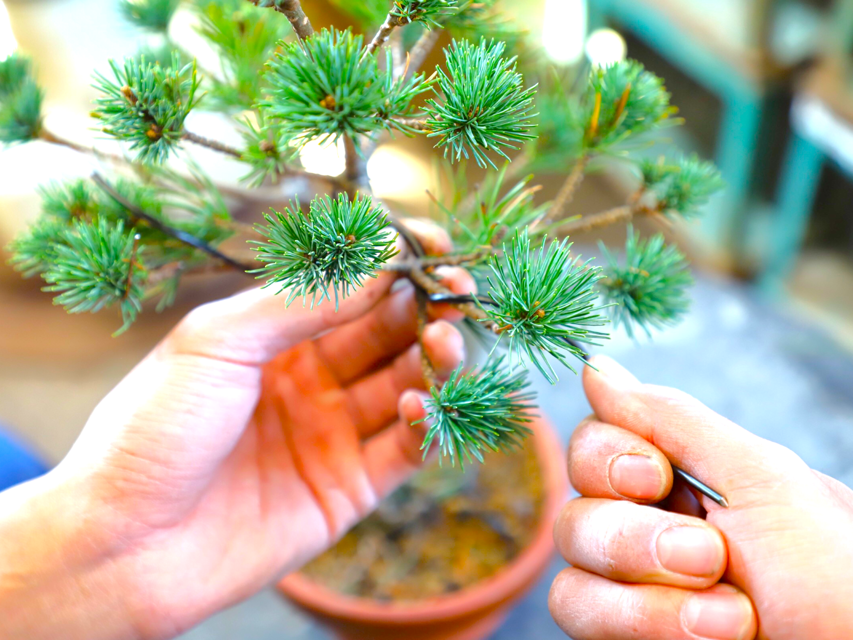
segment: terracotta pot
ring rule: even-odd
[[[530,545],[510,563],[489,579],[455,593],[412,603],[388,603],[342,595],[319,585],[297,573],[287,577],[279,584],[280,591],[298,606],[322,622],[344,640],[480,640],[492,634],[504,620],[513,604],[535,584],[549,565],[554,551],[552,532],[554,522],[567,497],[568,486],[564,451],[548,419],[538,419],[533,424],[534,436],[532,440],[538,454],[546,490],[541,521]]]

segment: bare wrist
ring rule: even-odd
[[[66,639],[105,640],[140,637],[122,597],[126,594],[117,561],[124,543],[110,537],[109,529],[98,522],[98,511],[83,482],[65,478],[61,482],[54,472],[42,478],[19,486],[0,494],[0,618],[3,638],[9,640],[37,640],[61,637]]]

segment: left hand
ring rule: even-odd
[[[288,308],[270,290],[254,290],[195,309],[99,404],[67,458],[48,476],[0,495],[0,632],[4,639],[164,638],[174,636],[217,611],[251,595],[330,546],[420,466],[424,427],[409,425],[424,416],[422,395],[423,384],[416,330],[414,290],[408,284],[390,293],[395,277],[384,272],[342,302],[338,312],[328,301],[311,311],[297,302]],[[440,320],[427,326],[424,342],[440,376],[448,374],[463,359],[463,338],[449,323]],[[475,284],[462,269],[447,269],[443,283],[457,293],[468,293]],[[433,318],[456,312],[432,308]]]

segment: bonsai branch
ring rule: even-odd
[[[395,28],[401,26],[400,19],[391,13],[389,13],[377,32],[365,49],[362,58],[363,59],[377,51],[390,37]]]
[[[302,8],[299,0],[275,0],[273,7],[277,11],[281,13],[287,18],[300,41],[312,36],[315,33],[310,21],[304,12]],[[260,0],[247,0],[257,6]]]
[[[430,131],[426,121],[418,118],[407,118],[400,117],[391,119],[395,122],[418,131],[423,131],[425,132]]]
[[[167,225],[155,217],[147,213],[127,200],[112,187],[99,173],[95,172],[91,178],[99,187],[128,212],[130,217],[143,222],[147,225],[164,233],[187,245],[199,250],[237,270],[245,273],[253,268],[251,265],[245,265],[226,255],[202,240],[184,231]]]
[[[571,202],[577,190],[584,178],[584,174],[589,158],[585,153],[576,162],[571,172],[565,181],[560,191],[551,206],[543,222],[547,223],[552,222],[560,218],[564,210]]]
[[[122,156],[114,154],[105,153],[94,148],[81,145],[58,135],[44,128],[39,132],[39,139],[48,143],[66,147],[78,152],[100,158],[106,159],[113,163],[127,165],[131,163],[129,160]]]
[[[404,75],[404,79],[408,79],[414,76],[420,70],[430,53],[437,43],[441,36],[442,30],[437,28],[433,28],[424,32],[417,41],[410,51],[409,56],[408,69]]]
[[[434,366],[429,357],[424,339],[424,332],[428,322],[428,313],[427,309],[428,297],[423,291],[418,290],[416,294],[417,304],[417,334],[421,352],[421,365],[423,376],[428,388],[434,388],[439,389],[441,385],[436,374]]]
[[[603,227],[622,221],[627,221],[638,215],[654,216],[661,213],[660,207],[650,208],[638,204],[638,198],[632,197],[628,204],[590,215],[574,219],[561,226],[560,232],[567,235],[580,232],[584,232]]]
[[[199,135],[186,130],[183,131],[182,138],[197,145],[205,147],[237,159],[242,159],[242,152],[237,149],[220,142]]]

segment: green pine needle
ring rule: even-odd
[[[641,171],[645,187],[653,192],[658,198],[660,210],[671,215],[676,214],[687,219],[695,217],[701,208],[709,202],[711,196],[723,188],[725,184],[716,166],[711,162],[701,160],[696,154],[688,157],[680,157],[670,163],[663,160],[656,162],[647,161],[641,164]]]
[[[441,27],[441,21],[458,10],[458,0],[395,0],[392,5],[389,14],[395,18],[400,24],[408,24],[414,22],[420,22],[428,28]]]
[[[217,51],[221,64],[221,77],[208,76],[210,100],[224,109],[251,109],[262,97],[263,75],[260,71],[272,56],[283,34],[290,29],[287,19],[281,13],[254,6],[245,0],[195,0],[195,7],[198,18],[197,32]]]
[[[290,304],[297,296],[302,296],[304,305],[310,295],[311,307],[333,297],[337,308],[340,297],[346,297],[368,277],[375,277],[376,269],[395,255],[395,238],[387,224],[387,218],[381,207],[375,205],[371,198],[358,196],[351,202],[346,194],[340,194],[335,201],[328,196],[314,198],[307,215],[300,210],[298,203],[281,213],[273,210],[270,214],[264,214],[267,225],[255,225],[267,241],[255,242],[259,260],[268,264],[255,271],[259,278],[267,278],[266,286],[279,286],[279,293],[288,290],[286,304]]]
[[[38,137],[42,124],[42,108],[43,92],[35,82],[31,62],[28,58],[15,53],[0,62],[0,143],[24,142]]]
[[[375,55],[364,56],[363,38],[349,31],[324,30],[305,41],[288,45],[268,63],[266,79],[270,87],[268,97],[259,103],[268,121],[278,123],[284,136],[299,145],[314,139],[337,138],[344,135],[352,137],[384,129],[407,129],[394,122],[391,118],[408,116],[412,99],[428,87],[422,75],[406,80],[392,81],[384,70],[380,72]]]
[[[524,89],[522,76],[516,72],[516,58],[504,58],[505,42],[482,40],[476,46],[466,40],[456,41],[445,51],[447,71],[438,70],[435,94],[443,97],[443,101],[432,99],[427,101],[427,126],[430,137],[439,137],[436,147],[444,149],[444,155],[456,161],[473,156],[478,165],[496,167],[488,154],[491,152],[509,160],[505,150],[517,148],[517,143],[535,138],[530,131],[532,127],[534,87]]]
[[[9,263],[26,278],[44,273],[57,258],[56,245],[62,241],[62,234],[68,225],[62,221],[49,217],[42,216],[11,242],[8,247],[8,251],[13,255]]]
[[[585,353],[569,341],[593,344],[608,338],[608,334],[595,329],[606,324],[607,320],[597,303],[596,282],[601,278],[600,269],[571,256],[568,240],[548,242],[544,239],[538,252],[531,249],[527,230],[516,234],[508,247],[504,245],[503,258],[494,257],[489,261],[492,273],[488,278],[490,288],[489,295],[495,305],[481,305],[489,318],[500,328],[500,341],[506,338],[511,359],[518,358],[524,353],[552,384],[559,380],[545,354],[549,354],[574,372],[568,360],[569,355],[584,361]]]
[[[286,172],[288,161],[292,159],[296,150],[289,145],[280,125],[268,123],[262,114],[257,124],[248,118],[242,120],[243,127],[242,132],[244,140],[242,160],[251,167],[249,172],[241,179],[252,187],[258,187],[267,179],[274,181]]]
[[[117,333],[121,333],[129,327],[140,311],[143,293],[142,283],[147,275],[138,252],[136,232],[132,229],[126,229],[122,221],[112,225],[104,218],[95,223],[79,221],[64,229],[61,235],[61,241],[55,244],[56,256],[42,276],[48,284],[44,290],[58,294],[54,300],[55,304],[61,305],[70,313],[96,312],[111,305],[118,304],[122,313],[123,325]]]
[[[180,0],[121,0],[119,7],[120,11],[126,20],[141,28],[153,31],[166,32],[173,16],[180,4]]]
[[[604,271],[604,276],[598,283],[605,297],[612,304],[611,313],[615,326],[623,325],[629,335],[633,337],[633,327],[640,327],[650,336],[652,327],[658,329],[673,325],[680,321],[689,308],[689,299],[687,291],[693,282],[687,263],[682,253],[674,246],[667,246],[661,233],[647,240],[641,240],[639,235],[629,226],[623,265],[600,242],[599,245],[608,263]]]
[[[483,367],[464,372],[461,366],[453,372],[441,389],[431,388],[431,397],[426,404],[428,415],[424,420],[431,422],[422,447],[425,459],[434,443],[439,447],[441,456],[449,458],[452,465],[476,461],[483,462],[483,453],[490,451],[507,451],[517,447],[531,432],[527,425],[532,419],[536,394],[530,390],[526,370],[511,371],[505,367],[502,358],[493,358]]]
[[[472,200],[467,197],[473,188],[467,177],[467,167],[465,161],[455,166],[445,162],[444,180],[439,180],[439,184],[448,183],[452,186],[447,193],[442,193],[442,200],[433,201],[441,215],[433,216],[441,221],[451,237],[456,251],[460,253],[470,253],[488,247],[499,246],[502,240],[542,219],[546,214],[549,203],[537,204],[535,196],[540,187],[530,185],[533,176],[528,176],[514,183],[509,181],[509,163],[496,173],[489,173],[477,190],[479,196]],[[532,233],[539,232],[537,227]]]
[[[466,39],[478,41],[482,38],[494,39],[506,43],[508,49],[513,50],[521,43],[526,34],[525,30],[519,26],[519,21],[499,10],[500,0],[458,0],[459,9],[456,13],[444,21],[444,25],[455,39]]]
[[[628,60],[602,68],[594,69],[591,73],[582,108],[582,121],[584,125],[584,143],[588,150],[598,152],[624,141],[630,137],[651,131],[666,123],[677,110],[670,105],[670,96],[660,78],[645,69],[639,62]]]
[[[180,142],[186,117],[201,97],[197,95],[199,83],[195,62],[181,66],[179,54],[174,53],[172,65],[166,68],[147,61],[144,57],[126,59],[122,67],[110,60],[114,78],[110,79],[96,72],[94,87],[104,95],[96,101],[96,108],[93,115],[101,120],[103,131],[117,138],[131,143],[130,150],[138,150],[137,159],[142,162],[160,163],[166,160]]]

